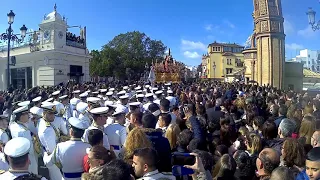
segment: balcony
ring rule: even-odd
[[[85,49],[86,47],[85,39],[81,38],[80,36],[76,36],[76,35],[69,32],[67,32],[66,39],[66,45],[69,46],[75,47],[78,48]]]

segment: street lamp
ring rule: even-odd
[[[307,14],[309,23],[310,24],[313,31],[319,30],[320,28],[320,22],[319,20],[317,24],[315,24],[315,18],[316,12],[310,7],[306,14]]]
[[[26,36],[27,28],[24,24],[20,29],[20,32],[21,38],[20,40],[16,34],[12,34],[13,32],[11,25],[13,24],[15,15],[13,11],[11,9],[10,12],[7,14],[9,27],[6,31],[6,33],[2,33],[0,36],[0,40],[8,41],[7,58],[7,88],[9,88],[10,84],[10,65],[13,65],[14,67],[14,64],[10,64],[10,45],[11,41],[15,41],[15,42],[19,43],[23,42],[24,37]]]
[[[215,79],[215,72],[216,66],[215,62],[213,62],[213,66],[214,76],[214,81]]]

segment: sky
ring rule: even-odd
[[[215,41],[220,42],[229,42],[244,45],[247,39],[253,32],[253,20],[252,16],[253,8],[253,0],[163,0],[159,1],[151,0],[66,0],[44,0],[46,1],[32,0],[25,1],[17,0],[11,0],[1,4],[0,9],[0,32],[4,32],[7,27],[7,13],[12,9],[16,15],[13,27],[17,34],[23,23],[30,29],[37,29],[45,14],[52,12],[54,4],[57,3],[57,11],[68,19],[68,25],[73,26],[87,26],[87,45],[90,50],[96,49],[100,50],[102,46],[106,44],[118,34],[136,30],[147,34],[150,38],[162,41],[171,51],[174,58],[190,66],[196,66],[200,64],[202,55],[206,53],[208,44]],[[320,10],[320,5],[319,0],[282,0],[283,13],[285,20],[284,24],[286,36],[286,58],[288,59],[297,55],[301,49],[320,50],[320,42],[319,44],[320,31],[313,32],[308,24],[306,12],[311,6],[315,11]],[[75,28],[71,31],[79,34],[79,29]]]

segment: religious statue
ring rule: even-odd
[[[38,40],[38,35],[36,31],[35,30],[32,36],[33,44],[36,44]]]

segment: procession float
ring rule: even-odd
[[[154,78],[154,82],[158,83],[163,82],[161,83],[169,82],[176,83],[180,83],[181,81],[181,76],[182,78],[185,70],[185,66],[181,63],[176,61],[172,56],[169,48],[169,51],[167,55],[165,56],[163,60],[159,62],[157,61],[153,64]]]

